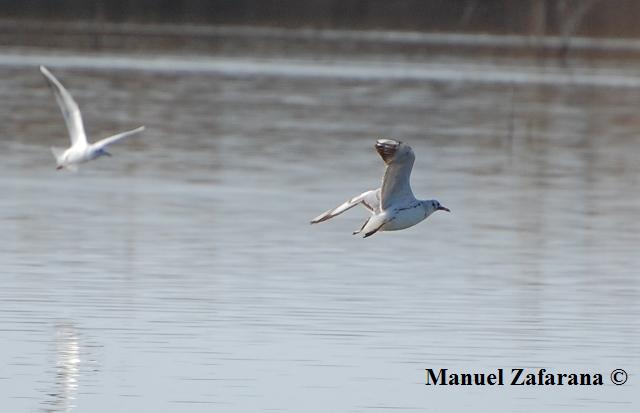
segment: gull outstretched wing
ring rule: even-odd
[[[94,143],[93,146],[99,149],[103,148],[124,138],[137,133],[142,132],[145,128],[145,126],[142,126],[135,129],[117,134],[103,139]]]
[[[87,141],[83,125],[81,114],[78,106],[70,94],[64,87],[51,73],[46,67],[40,65],[40,70],[51,88],[65,120],[71,142],[71,146],[82,145],[86,145]]]
[[[413,151],[410,146],[399,141],[388,139],[379,139],[376,143],[375,148],[387,166],[384,175],[381,190],[380,204],[383,211],[384,210],[395,203],[416,199],[415,198],[410,185],[410,177],[415,158]]]
[[[336,216],[350,209],[359,204],[361,204],[367,208],[372,214],[376,213],[380,211],[380,187],[378,189],[367,191],[346,201],[340,205],[321,214],[312,220],[310,224],[320,223]]]

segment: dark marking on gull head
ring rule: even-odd
[[[396,140],[390,139],[378,139],[375,145],[375,149],[382,158],[385,163],[389,163],[395,155],[402,142]]]

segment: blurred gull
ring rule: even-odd
[[[64,87],[51,73],[46,67],[40,65],[40,70],[49,84],[53,92],[57,102],[63,114],[70,138],[71,145],[67,150],[52,146],[51,150],[57,161],[57,170],[65,168],[76,172],[79,164],[95,159],[101,156],[112,156],[106,150],[107,146],[126,137],[144,130],[144,126],[106,138],[92,144],[88,143],[86,136],[80,111],[78,106],[72,97]]]
[[[413,151],[410,146],[399,141],[388,139],[379,139],[374,147],[387,165],[381,188],[368,191],[350,199],[337,207],[327,211],[312,220],[311,224],[322,222],[334,217],[361,203],[372,215],[355,234],[363,233],[365,238],[379,231],[391,231],[404,229],[417,224],[437,210],[450,211],[436,200],[419,200],[415,198],[410,185],[410,176],[415,157]]]

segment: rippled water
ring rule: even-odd
[[[50,53],[0,55],[2,136],[0,140],[0,223],[0,301],[0,403],[5,411],[225,411],[358,412],[371,410],[466,411],[470,409],[514,411],[630,411],[638,399],[639,345],[640,138],[640,79],[602,69],[573,83],[575,72],[558,66],[550,78],[525,62],[496,75],[495,68],[462,66],[444,61],[412,69],[376,65],[372,76],[358,72],[366,63],[281,60],[211,59],[132,57],[113,62],[110,57],[56,56]],[[398,137],[412,145],[417,155],[412,182],[418,197],[438,199],[454,212],[437,213],[418,226],[401,232],[377,234],[365,240],[350,235],[366,218],[365,210],[353,210],[323,225],[309,226],[309,219],[349,197],[378,185],[383,165],[371,145],[380,136]],[[145,123],[147,131],[112,148],[114,157],[85,164],[77,174],[56,171],[48,147],[67,143],[63,120],[36,65],[47,63],[80,103],[89,135],[97,138]],[[425,368],[480,372],[518,367],[604,374],[604,387],[425,387]],[[607,375],[616,367],[631,373],[627,385],[613,386]]]

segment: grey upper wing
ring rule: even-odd
[[[413,151],[410,146],[398,141],[387,139],[381,139],[376,142],[375,148],[380,155],[387,166],[385,172],[381,189],[381,209],[385,209],[394,203],[404,200],[413,200],[415,198],[410,185],[410,177],[415,158]]]
[[[69,134],[71,142],[71,145],[84,144],[87,142],[80,111],[78,106],[72,97],[64,87],[51,73],[46,67],[40,65],[40,70],[47,81],[52,90],[63,115]]]
[[[359,204],[363,204],[372,214],[376,213],[380,211],[380,196],[381,190],[379,187],[378,189],[367,191],[346,201],[338,206],[322,213],[311,221],[312,224],[322,222],[334,217],[350,209]]]

